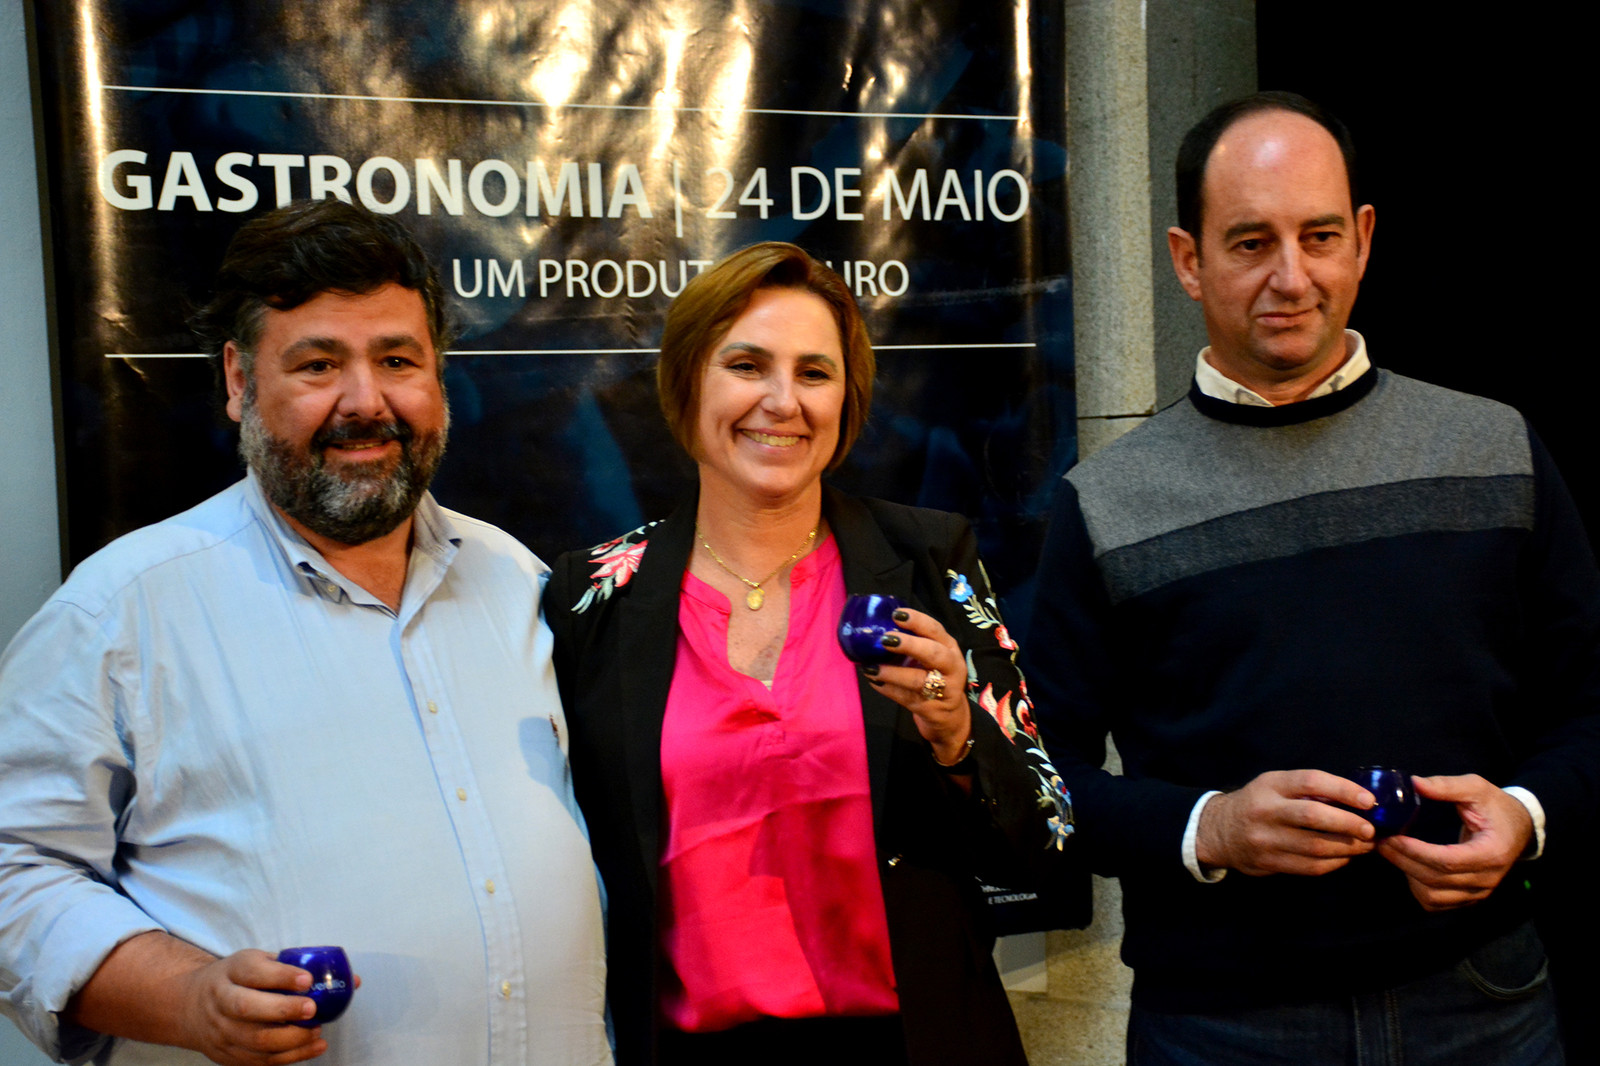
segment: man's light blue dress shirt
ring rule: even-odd
[[[503,531],[422,501],[398,615],[336,571],[271,509],[251,477],[185,513],[122,538],[83,563],[0,657],[0,1009],[51,1054],[117,1065],[203,1062],[199,1055],[102,1037],[58,1023],[57,1014],[118,942],[160,928],[220,956],[247,947],[341,944],[364,982],[345,1018],[326,1026],[328,1066],[606,1064],[601,897],[568,773],[565,726],[538,604],[546,567]]]

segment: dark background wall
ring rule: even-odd
[[[1567,15],[1535,5],[1494,9],[1492,17],[1471,17],[1461,8],[1383,3],[1324,5],[1262,0],[1257,5],[1257,69],[1260,88],[1296,90],[1331,109],[1351,127],[1358,149],[1360,196],[1377,209],[1373,254],[1351,325],[1367,336],[1374,363],[1424,380],[1505,401],[1522,410],[1555,457],[1583,514],[1592,542],[1600,531],[1600,458],[1592,411],[1600,380],[1591,320],[1594,297],[1579,254],[1589,237],[1594,165],[1580,162],[1593,124],[1580,31]],[[1548,857],[1530,866],[1568,1037],[1570,1063],[1600,1062],[1595,1011],[1600,934],[1595,897],[1600,834],[1592,823],[1551,844]]]
[[[1260,88],[1297,90],[1332,109],[1351,127],[1357,144],[1362,197],[1378,209],[1373,258],[1351,324],[1368,336],[1375,361],[1405,374],[1512,403],[1524,412],[1557,457],[1592,534],[1600,530],[1600,470],[1589,414],[1600,376],[1577,248],[1587,239],[1585,216],[1594,183],[1594,166],[1579,161],[1593,120],[1581,111],[1593,92],[1580,86],[1581,57],[1561,39],[1576,30],[1561,19],[1456,19],[1398,4],[1344,4],[1336,8],[1265,0],[1257,4],[1257,63]]]

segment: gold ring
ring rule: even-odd
[[[925,700],[936,702],[944,699],[946,695],[945,680],[941,672],[936,669],[929,669],[920,691],[921,697]]]

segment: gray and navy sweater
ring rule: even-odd
[[[1517,411],[1376,369],[1338,393],[1279,408],[1243,407],[1192,392],[1068,474],[1050,519],[1025,665],[1045,741],[1075,800],[1080,848],[1098,872],[1121,876],[1125,899],[1124,959],[1135,969],[1135,1000],[1171,1010],[1278,1001],[1391,986],[1451,964],[1528,915],[1528,888],[1516,870],[1488,902],[1446,914],[1423,913],[1398,870],[1374,853],[1322,878],[1230,875],[1218,884],[1199,884],[1181,864],[1180,840],[1194,804],[1207,789],[1235,789],[1266,770],[1394,765],[1420,775],[1478,773],[1498,784],[1527,786],[1546,809],[1550,851],[1600,804],[1600,579],[1579,519],[1552,463]],[[1448,843],[1460,830],[1452,806],[1430,805],[1413,834]],[[1101,772],[1108,730],[1123,759],[1124,777]]]

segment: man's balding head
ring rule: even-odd
[[[1195,231],[1175,226],[1168,234],[1174,269],[1186,292],[1202,305],[1210,345],[1206,360],[1226,376],[1276,403],[1302,399],[1343,363],[1350,350],[1345,330],[1369,254],[1374,218],[1373,208],[1353,201],[1348,180],[1350,155],[1324,114],[1308,115],[1304,107],[1263,106],[1260,96],[1219,109],[1192,132],[1185,146],[1207,145],[1202,165],[1194,169]]]
[[[1225,103],[1213,109],[1190,129],[1181,143],[1176,162],[1176,191],[1179,228],[1198,237],[1203,223],[1203,186],[1206,168],[1215,147],[1222,135],[1239,120],[1263,111],[1285,111],[1305,116],[1324,128],[1333,138],[1342,156],[1351,203],[1358,204],[1354,143],[1348,129],[1340,120],[1309,99],[1291,92],[1265,91]]]

